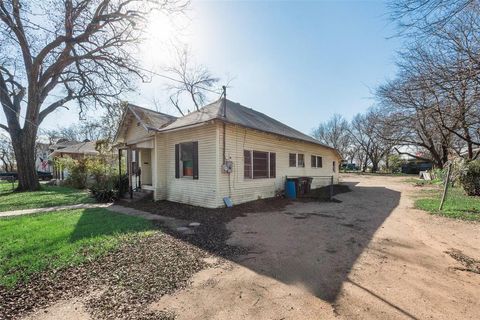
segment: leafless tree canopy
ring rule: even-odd
[[[350,147],[350,135],[348,131],[349,124],[347,120],[342,116],[338,114],[334,114],[327,122],[321,124],[315,129],[314,129],[312,134],[316,139],[325,144],[333,147],[338,150],[343,158],[346,158]]]
[[[390,16],[393,21],[397,22],[402,33],[423,37],[429,34],[434,33],[444,28],[450,24],[453,19],[466,12],[474,10],[479,11],[479,4],[477,0],[399,0],[399,1],[389,1]]]
[[[172,92],[170,100],[173,105],[178,110],[181,115],[185,115],[185,114],[189,107],[182,106],[181,99],[182,95],[186,95],[188,100],[192,102],[195,109],[198,110],[205,104],[207,91],[209,91],[218,83],[220,79],[212,75],[206,66],[194,64],[191,60],[191,55],[187,47],[183,47],[182,49],[177,49],[177,59],[176,64],[166,69],[174,78],[180,81],[174,81],[170,84],[168,89]]]
[[[7,135],[3,134],[0,133],[0,171],[11,172],[15,170],[15,158],[12,144],[10,139]]]
[[[19,189],[24,190],[38,188],[34,166],[34,147],[38,126],[51,113],[69,101],[76,100],[82,109],[97,104],[109,104],[123,93],[133,88],[132,79],[144,77],[134,56],[148,15],[154,10],[181,10],[185,4],[175,0],[150,1],[146,0],[35,0],[28,1],[12,0],[0,0],[0,101],[8,122],[0,126],[9,132],[18,161]]]
[[[65,139],[70,141],[99,140],[103,140],[109,144],[112,144],[118,127],[127,104],[123,102],[107,106],[103,116],[88,120],[82,121],[76,124],[72,124],[67,126],[61,126],[56,129],[42,130],[41,135],[48,138],[49,143],[53,144],[60,139]]]

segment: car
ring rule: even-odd
[[[18,178],[18,173],[16,172],[0,172],[0,180],[17,180]],[[53,179],[53,177],[52,173],[49,172],[37,171],[37,175],[39,180],[43,180],[44,181]]]
[[[18,178],[18,174],[15,172],[0,172],[0,180],[16,180]]]
[[[37,175],[39,179],[44,181],[53,179],[53,176],[51,172],[47,172],[37,171]]]

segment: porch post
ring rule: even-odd
[[[130,199],[134,198],[133,197],[132,175],[132,151],[131,147],[128,147],[127,152],[127,171],[128,175],[129,187]]]
[[[122,181],[121,164],[122,150],[120,147],[118,150],[118,171],[119,169],[118,175],[119,183],[119,189],[123,188],[122,187]],[[122,195],[121,195],[122,197],[124,196]]]

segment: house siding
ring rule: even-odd
[[[157,133],[155,138],[156,144],[155,150],[157,178],[155,182],[155,200],[166,200],[199,206],[208,207],[218,207],[217,182],[217,154],[218,138],[217,127],[213,122],[196,127],[171,132]],[[199,179],[193,179],[189,177],[181,178],[175,178],[175,144],[198,141],[198,151]]]
[[[138,127],[136,122],[133,122],[129,127],[125,135],[125,142],[128,144],[137,142],[137,141],[147,137],[151,136],[151,132],[150,134],[142,125],[138,125]]]
[[[266,198],[275,196],[276,191],[283,190],[286,176],[324,176],[328,178],[314,178],[312,182],[312,189],[327,185],[331,182],[329,177],[334,176],[334,183],[338,183],[338,167],[340,159],[334,150],[310,143],[289,139],[276,135],[261,132],[236,125],[226,125],[226,158],[233,160],[233,170],[230,175],[222,172],[221,167],[224,161],[223,156],[223,124],[218,124],[219,137],[218,142],[219,157],[217,159],[218,189],[217,206],[223,206],[223,197],[230,196],[235,204],[256,200],[260,198]],[[276,153],[276,178],[252,179],[244,178],[243,150],[254,150]],[[304,153],[305,167],[289,167],[289,153]],[[323,168],[311,168],[311,155],[323,156]],[[333,161],[337,163],[336,173],[333,172]]]

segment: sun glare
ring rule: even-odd
[[[174,51],[176,46],[181,46],[188,44],[191,36],[190,31],[190,24],[191,20],[185,13],[169,14],[169,15],[159,12],[154,14],[150,17],[146,32],[146,38],[141,47],[142,60],[148,65],[156,67],[171,63],[174,58]]]

